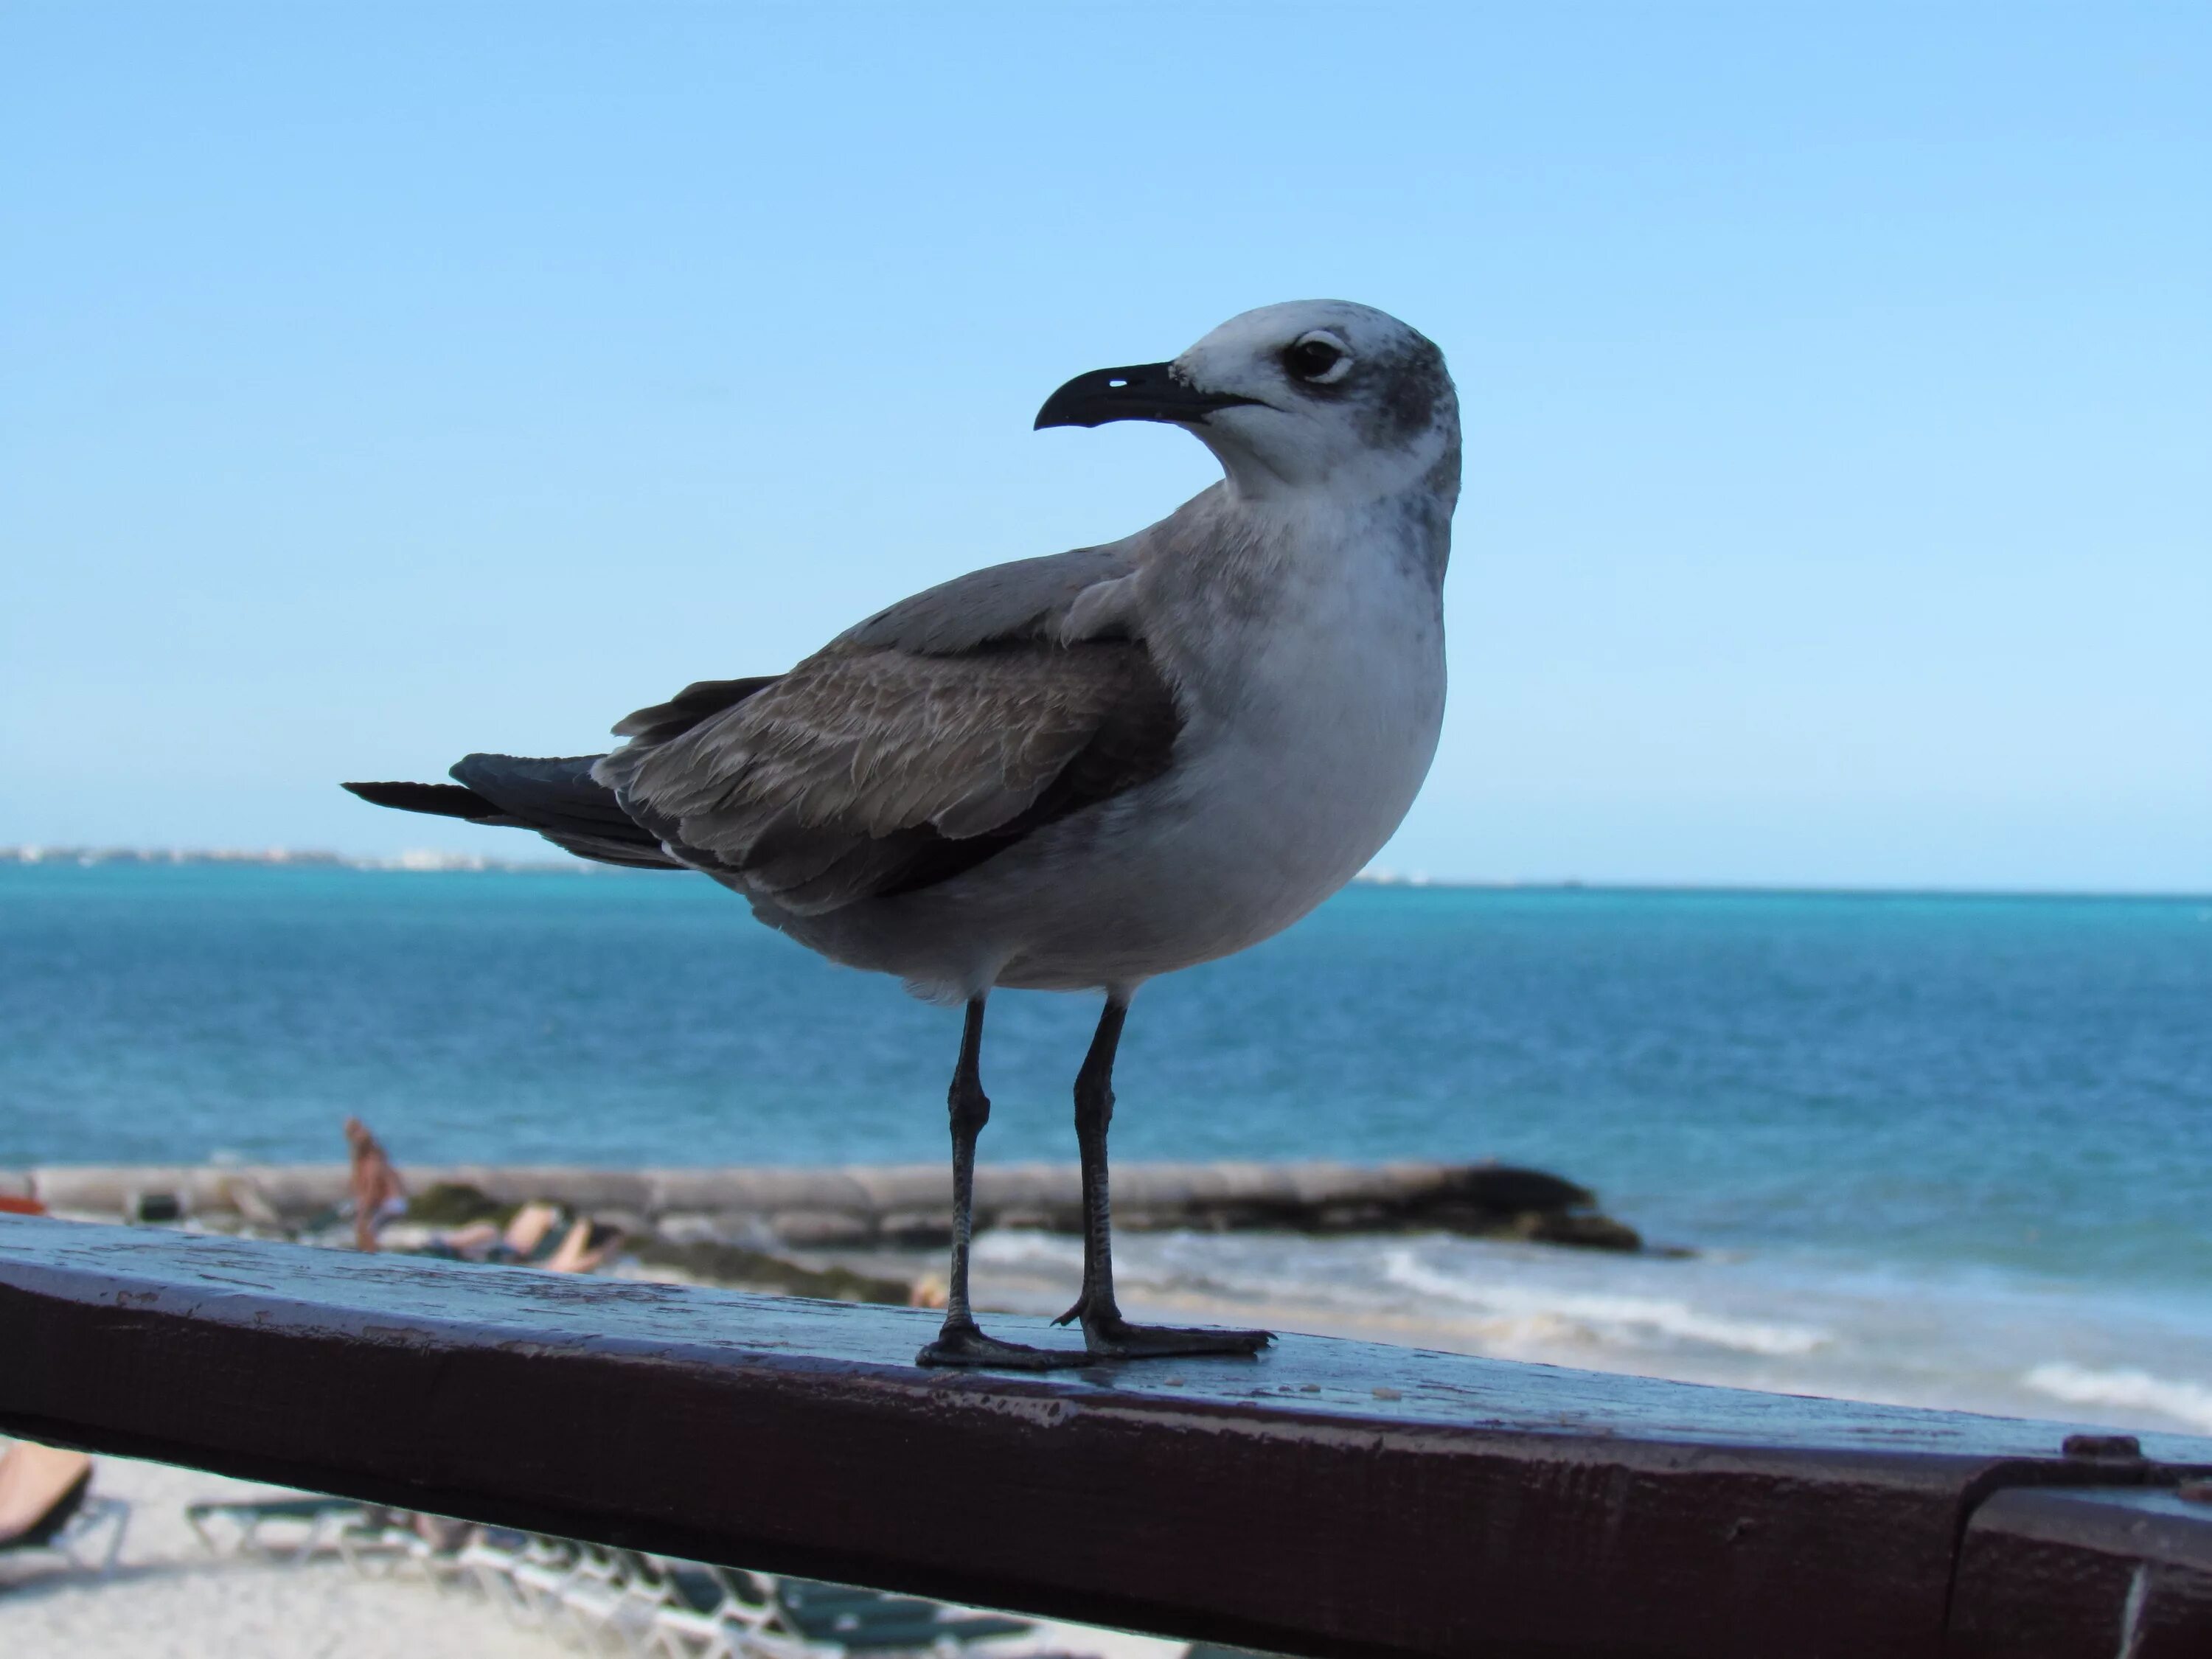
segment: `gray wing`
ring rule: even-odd
[[[1046,824],[1133,787],[1166,770],[1181,721],[1173,693],[1139,641],[1111,638],[1060,643],[1054,629],[1078,593],[1130,568],[1103,549],[977,572],[880,613],[772,683],[660,741],[643,734],[595,769],[625,810],[684,859],[802,915],[918,890],[972,867]],[[669,725],[634,717],[643,732]]]
[[[991,640],[1040,635],[1066,611],[1084,589],[1132,574],[1135,567],[1121,543],[1010,562],[964,574],[896,604],[846,631],[835,646],[885,647],[929,655],[962,653]]]

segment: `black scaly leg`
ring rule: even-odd
[[[1107,1142],[1115,1100],[1111,1082],[1112,1069],[1128,1008],[1126,996],[1110,993],[1075,1085],[1075,1119],[1080,1155],[1085,1223],[1085,1263],[1082,1291],[1078,1302],[1056,1323],[1080,1319],[1090,1353],[1102,1358],[1255,1353],[1273,1340],[1266,1331],[1147,1327],[1129,1324],[1117,1310],[1113,1278]]]
[[[979,1061],[985,1003],[980,998],[967,1004],[958,1060],[948,1095],[953,1150],[954,1224],[945,1328],[975,1329],[969,1303],[969,1258],[972,1233],[974,1170],[977,1142],[989,1119],[990,1103],[981,1082]]]
[[[989,1117],[990,1103],[980,1078],[980,1054],[985,1002],[980,996],[967,1005],[960,1054],[948,1097],[953,1149],[954,1224],[946,1316],[938,1338],[917,1355],[918,1364],[1048,1369],[1091,1363],[1088,1352],[1041,1349],[1000,1341],[981,1332],[969,1306],[969,1257],[972,1231],[974,1172],[976,1143]]]

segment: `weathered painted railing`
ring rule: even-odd
[[[1941,1655],[2160,1659],[2212,1653],[2212,1508],[2189,1482],[2212,1473],[2212,1442],[1750,1393],[1297,1337],[1253,1361],[1203,1360],[1036,1376],[924,1371],[910,1364],[933,1315],[323,1251],[212,1237],[0,1218],[0,1430],[439,1512],[991,1606],[1308,1655],[1513,1656],[1546,1659],[1904,1659]],[[1029,1321],[1027,1340],[1068,1340]]]

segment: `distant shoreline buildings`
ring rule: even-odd
[[[411,849],[385,856],[352,855],[321,849],[160,848],[23,844],[0,847],[0,866],[100,866],[115,865],[148,866],[239,866],[414,873],[473,873],[560,874],[625,879],[650,873],[572,859],[517,860],[431,849]],[[2212,893],[2048,890],[1955,888],[1847,887],[1587,881],[1575,878],[1482,879],[1436,878],[1422,872],[1371,867],[1352,878],[1356,886],[1496,891],[1738,895],[1781,896],[1977,898],[1989,900],[2069,898],[2202,902],[2212,899]],[[2200,918],[2212,923],[2212,908]]]
[[[0,847],[0,865],[104,866],[107,865],[287,866],[412,872],[485,872],[607,875],[631,873],[580,860],[512,860],[429,849],[412,849],[386,856],[354,856],[327,850],[285,848],[163,848],[26,844]],[[1370,868],[1354,878],[1362,884],[1426,886],[1433,884],[1427,875]]]
[[[274,848],[261,849],[216,848],[204,849],[25,845],[0,847],[0,865],[259,866],[419,872],[480,872],[612,873],[580,860],[511,860],[428,849],[412,849],[384,857],[353,856],[325,850]]]

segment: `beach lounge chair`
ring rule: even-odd
[[[514,1623],[525,1623],[526,1612],[512,1575],[532,1542],[529,1534],[507,1528],[481,1526],[475,1528],[455,1558],[464,1582],[474,1583],[484,1601],[499,1607]]]
[[[690,1571],[670,1574],[672,1592],[653,1614],[653,1640],[666,1659],[839,1659],[855,1654],[950,1653],[970,1643],[1023,1635],[1034,1627],[1024,1620],[951,1608],[933,1601],[816,1581],[684,1565]]]
[[[557,1628],[574,1635],[587,1652],[618,1651],[635,1659],[642,1659],[654,1646],[653,1613],[666,1595],[664,1577],[635,1552],[589,1544],[579,1545],[576,1568],[560,1591]]]
[[[648,1555],[641,1559],[646,1571],[659,1576],[661,1598],[652,1609],[649,1650],[664,1659],[738,1659],[748,1635],[765,1628],[777,1615],[770,1589],[753,1576],[738,1570]]]
[[[779,1616],[774,1623],[817,1655],[830,1648],[842,1654],[934,1649],[1021,1634],[1032,1628],[1026,1621],[994,1614],[965,1613],[930,1601],[798,1578],[774,1580],[774,1596]]]
[[[91,1496],[93,1461],[82,1453],[17,1440],[0,1454],[0,1553],[50,1552],[59,1555],[73,1567],[108,1576],[113,1572],[128,1525],[129,1506],[120,1500]],[[93,1555],[94,1540],[105,1533],[105,1543]]]
[[[515,1622],[526,1628],[544,1628],[551,1626],[558,1613],[562,1591],[577,1571],[579,1547],[571,1540],[533,1534],[530,1536],[506,1572],[514,1594],[507,1609]]]
[[[359,1576],[373,1578],[390,1578],[411,1566],[441,1595],[456,1584],[471,1581],[460,1557],[472,1529],[469,1524],[403,1510],[369,1507],[357,1518],[342,1524],[334,1539],[337,1551]]]
[[[563,1539],[479,1526],[452,1559],[456,1574],[465,1574],[518,1625],[574,1638],[588,1652],[619,1651],[640,1659],[833,1659],[902,1653],[950,1655],[972,1643],[1023,1636],[1036,1629],[1029,1621],[861,1589],[750,1572]]]
[[[644,1558],[659,1586],[660,1600],[652,1609],[648,1650],[665,1659],[836,1659],[854,1654],[950,1653],[971,1643],[1021,1636],[1035,1629],[1026,1620],[948,1607],[936,1602],[871,1590],[659,1558]]]
[[[264,1552],[296,1564],[305,1562],[320,1550],[338,1548],[338,1537],[347,1526],[361,1523],[368,1515],[367,1506],[356,1500],[327,1496],[305,1496],[285,1498],[195,1502],[185,1506],[185,1519],[201,1542],[212,1554]]]

